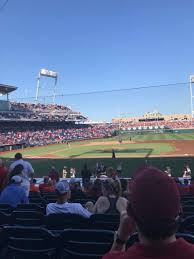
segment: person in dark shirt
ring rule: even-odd
[[[71,178],[69,183],[71,192],[71,200],[80,199],[85,199],[87,197],[85,193],[82,190],[80,185],[80,181],[75,178]]]
[[[85,186],[85,182],[89,182],[90,181],[91,173],[91,172],[88,168],[86,163],[85,163],[83,168],[81,172],[83,186]]]
[[[50,177],[52,181],[58,182],[59,180],[59,173],[53,165],[51,168],[51,171],[49,173],[49,177]]]
[[[116,150],[112,149],[112,159],[115,159],[116,158],[115,151]]]

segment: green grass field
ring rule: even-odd
[[[42,176],[47,174],[51,166],[55,165],[61,173],[64,165],[77,168],[79,174],[84,163],[86,162],[91,169],[94,170],[96,162],[102,161],[107,166],[111,166],[116,167],[119,162],[123,162],[123,172],[124,176],[130,176],[135,169],[146,159],[149,159],[150,163],[163,168],[167,165],[173,166],[176,175],[180,175],[185,162],[189,161],[191,168],[193,165],[193,158],[186,157],[180,158],[154,158],[148,156],[159,156],[163,154],[171,154],[174,150],[174,146],[169,143],[162,140],[194,140],[194,134],[190,133],[186,133],[178,134],[172,133],[170,134],[157,134],[135,135],[131,135],[133,141],[138,141],[138,143],[129,143],[129,136],[123,136],[124,143],[120,145],[117,137],[95,140],[91,140],[72,142],[68,148],[66,144],[59,144],[20,150],[24,157],[31,161],[36,171],[36,176]],[[14,152],[1,153],[1,157],[7,160],[14,157],[15,151]],[[114,149],[116,153],[116,159],[112,159],[112,149]],[[145,143],[153,140],[158,142]],[[128,143],[124,142],[128,139]]]

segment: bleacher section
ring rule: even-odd
[[[39,258],[60,258],[83,259],[87,258],[94,259],[100,259],[104,254],[110,250],[114,237],[114,231],[118,229],[119,221],[119,215],[94,214],[88,219],[82,218],[81,216],[72,214],[52,214],[48,216],[45,216],[45,207],[51,197],[55,200],[55,193],[49,193],[44,192],[40,193],[30,193],[30,199],[33,203],[18,206],[17,208],[13,209],[8,205],[1,203],[0,208],[1,242],[1,258],[18,258],[23,259],[26,255],[29,258],[35,258],[36,255]],[[190,243],[194,244],[194,216],[187,217],[189,215],[184,209],[186,205],[185,204],[194,204],[194,197],[190,195],[182,195],[183,215],[183,219],[180,224],[176,237],[178,238],[182,237]],[[136,232],[129,239],[127,245],[128,247],[134,244],[134,242],[138,242],[138,237]],[[187,205],[190,209],[190,212],[194,215],[193,205]],[[70,202],[76,202],[74,199]]]

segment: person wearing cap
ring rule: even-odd
[[[30,186],[30,182],[29,178],[33,178],[34,172],[34,170],[32,166],[29,162],[22,159],[22,154],[20,153],[16,153],[15,156],[15,161],[10,165],[9,172],[11,173],[18,164],[19,166],[19,164],[23,166],[22,175],[21,173],[22,182],[22,186],[26,192],[27,196],[29,196]]]
[[[57,199],[56,203],[51,203],[47,205],[46,210],[46,214],[49,215],[49,214],[66,213],[77,214],[82,216],[86,218],[88,218],[92,215],[87,209],[83,208],[81,204],[77,203],[68,203],[68,199],[69,200],[71,196],[71,192],[69,184],[66,179],[62,181],[57,183],[55,189],[56,189]]]
[[[136,259],[153,258],[168,259],[172,258],[179,259],[187,259],[194,258],[194,246],[188,243],[184,240],[182,238],[176,239],[175,234],[177,230],[180,217],[181,206],[180,203],[180,196],[176,184],[173,179],[168,176],[163,172],[153,167],[148,167],[143,170],[138,172],[133,179],[131,186],[131,202],[128,207],[127,211],[123,212],[121,215],[119,230],[115,232],[115,238],[110,252],[103,257],[103,259]],[[134,244],[126,250],[126,244],[129,237],[134,231],[138,231],[139,243]]]
[[[7,204],[14,208],[17,207],[18,204],[24,204],[29,203],[29,201],[27,195],[25,191],[22,187],[21,185],[22,181],[22,178],[18,175],[12,176],[11,181],[11,182],[2,192],[0,196],[0,203]]]
[[[81,187],[80,182],[79,180],[75,178],[71,178],[69,182],[71,193],[71,200],[80,199],[84,199],[88,197],[86,195],[85,192],[83,192]]]

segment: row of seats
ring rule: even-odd
[[[25,205],[20,205],[14,210],[13,210],[11,214],[7,214],[1,211],[0,212],[0,225],[8,225],[31,226],[43,226],[48,229],[54,232],[61,232],[64,228],[97,229],[112,230],[114,231],[118,229],[119,223],[119,215],[94,214],[88,219],[82,217],[82,216],[75,214],[71,214],[67,213],[63,214],[51,214],[46,216],[39,210],[39,206],[35,204],[23,204]],[[182,220],[180,226],[180,232],[194,233],[194,215]],[[5,206],[10,206],[8,205],[2,205]]]
[[[63,214],[52,214],[45,216],[38,205],[34,204],[26,204],[20,205],[16,208],[9,214],[8,214],[1,210],[3,208],[10,205],[5,204],[1,204],[0,206],[0,224],[3,225],[7,224],[8,225],[36,226],[44,226],[48,229],[53,230],[62,230],[65,228],[86,228],[97,229],[116,230],[119,225],[119,215],[94,214],[88,219],[82,217],[82,216],[75,214],[71,214],[67,213]]]
[[[23,259],[27,257],[29,259],[33,259],[37,256],[39,259],[51,258],[52,259],[56,258],[77,259],[99,259],[106,253],[110,250],[114,237],[114,232],[112,231],[101,230],[77,229],[65,229],[62,233],[58,234],[54,234],[47,230],[43,228],[21,227],[6,226],[1,233],[1,253],[0,257],[3,259],[7,258],[12,259]],[[177,238],[181,237],[194,245],[194,236],[190,234],[176,233]],[[137,233],[130,237],[127,243],[127,248],[135,243],[133,242],[138,242],[138,237]]]

